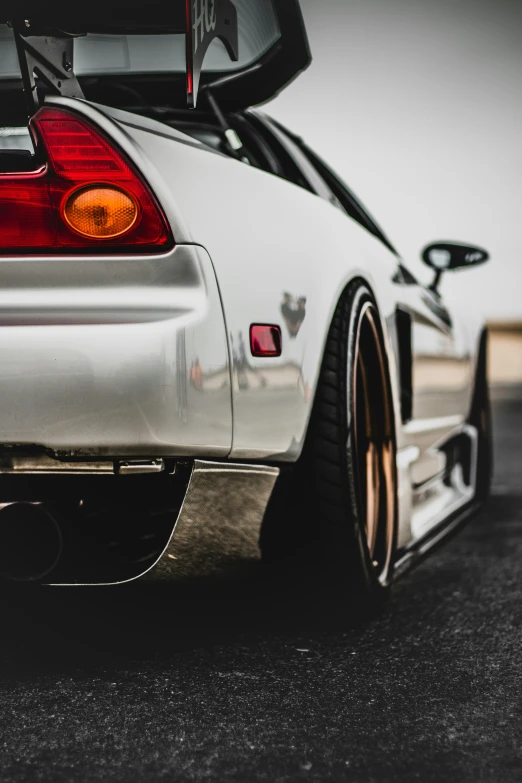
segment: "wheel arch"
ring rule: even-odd
[[[378,287],[374,283],[371,275],[365,274],[360,268],[345,277],[336,298],[332,298],[327,320],[323,331],[320,356],[317,373],[307,416],[305,432],[299,453],[296,460],[300,457],[304,450],[307,438],[314,406],[316,402],[320,372],[324,358],[329,334],[336,310],[347,291],[353,284],[359,282],[368,289],[375,302],[383,344],[392,402],[395,433],[395,439],[399,438],[400,427],[402,426],[401,411],[401,389],[399,371],[401,357],[400,353],[401,347],[397,338],[396,319],[396,306],[387,318],[383,313],[384,308]],[[392,321],[391,325],[388,321]]]

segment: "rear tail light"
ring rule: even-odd
[[[139,215],[139,207],[134,197],[128,192],[113,185],[100,184],[77,187],[65,197],[63,205],[63,216],[68,225],[80,235],[94,239],[107,239],[121,236],[129,231],[135,223]]]
[[[44,107],[32,118],[31,127],[39,149],[43,147],[47,163],[38,172],[0,175],[0,253],[55,253],[160,252],[171,247],[174,242],[166,220],[150,189],[121,151],[85,120],[68,111]]]

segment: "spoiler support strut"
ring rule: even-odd
[[[64,33],[46,36],[22,34],[17,26],[13,25],[13,29],[19,62],[25,98],[29,117],[33,116],[39,108],[39,102],[35,80],[35,75],[54,91],[63,96],[79,98],[84,98],[83,92],[74,74],[73,59],[73,40],[75,36]],[[26,21],[26,26],[30,31],[30,23]]]

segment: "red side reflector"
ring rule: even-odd
[[[255,324],[250,326],[250,345],[252,355],[256,357],[276,357],[281,355],[282,349],[282,345],[281,330],[279,326],[273,325],[267,325]]]

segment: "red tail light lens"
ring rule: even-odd
[[[55,171],[69,177],[87,172],[91,173],[114,175],[118,178],[122,175],[128,174],[128,167],[119,154],[92,129],[82,121],[67,116],[61,111],[44,109],[37,113],[33,121],[42,136],[52,164]]]
[[[150,189],[123,154],[97,129],[71,112],[43,107],[32,120],[31,126],[38,145],[45,149],[47,165],[38,172],[0,175],[0,253],[48,253],[71,252],[93,253],[122,252],[128,253],[160,252],[170,248],[174,243],[166,220]]]

